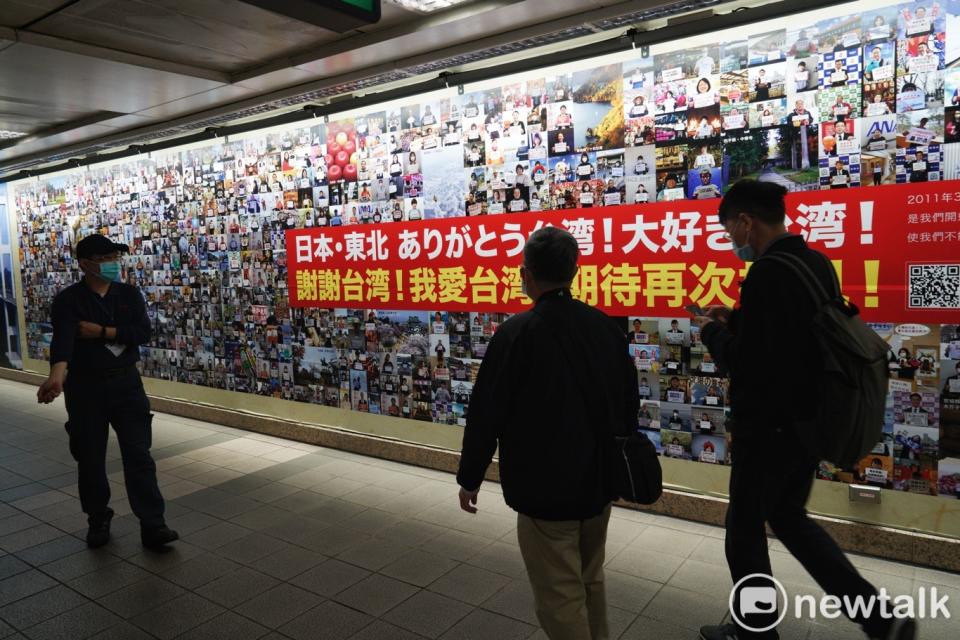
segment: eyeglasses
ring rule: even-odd
[[[731,231],[725,231],[722,236],[724,240],[730,242],[733,240]],[[739,219],[735,224],[733,228],[733,231],[737,229],[741,221]]]

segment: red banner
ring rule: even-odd
[[[550,225],[566,228],[577,238],[581,248],[580,269],[573,288],[576,296],[612,315],[672,316],[689,303],[733,305],[748,266],[736,259],[715,214],[719,201],[685,201],[562,210],[541,213],[471,217],[373,225],[287,230],[286,242],[291,305],[295,306],[520,312],[530,304],[520,290],[519,269],[525,240],[534,230]],[[866,320],[893,322],[957,322],[960,317],[960,182],[936,182],[865,188],[792,193],[787,196],[787,228],[833,259],[847,296],[860,307]]]

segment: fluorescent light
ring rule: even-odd
[[[19,132],[7,130],[0,129],[0,139],[6,139],[19,138],[28,135],[26,132]]]
[[[398,5],[404,8],[422,13],[431,13],[440,10],[447,9],[473,0],[389,0],[394,4]]]

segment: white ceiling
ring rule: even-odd
[[[585,17],[611,17],[658,6],[676,4],[679,0],[475,0],[428,17],[383,1],[383,18],[378,24],[341,34],[267,11],[236,0],[0,0],[0,129],[27,132],[27,137],[0,143],[0,174],[64,151],[84,152],[84,146],[130,130],[157,131],[170,122],[224,113],[237,102],[250,107],[288,95],[400,68],[406,60],[431,60],[484,47],[583,24]],[[689,5],[699,0],[681,0]]]

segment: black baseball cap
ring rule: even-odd
[[[88,259],[95,256],[102,256],[117,252],[129,253],[129,246],[124,244],[115,243],[106,236],[99,234],[93,234],[84,238],[77,243],[75,254],[78,259]]]

